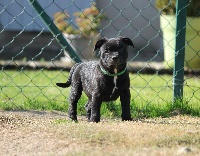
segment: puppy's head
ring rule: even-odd
[[[134,46],[132,42],[129,38],[121,37],[116,37],[118,38],[114,38],[108,39],[109,38],[104,38],[98,41],[95,46],[94,51],[97,49],[100,49],[100,62],[103,67],[112,72],[115,68],[116,69],[119,71],[124,69],[125,68],[128,57],[128,53],[127,48],[129,46]]]

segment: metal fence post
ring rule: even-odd
[[[175,58],[173,76],[173,101],[175,101],[177,99],[182,99],[183,93],[184,74],[184,67],[185,49],[185,45],[186,27],[186,22],[187,4],[188,0],[177,0],[176,9],[177,7],[176,14],[177,15],[176,22],[176,33]]]
[[[53,35],[56,36],[57,41],[58,41],[62,48],[66,50],[71,58],[76,62],[82,62],[80,58],[77,55],[73,49],[65,39],[62,34],[55,25],[51,19],[46,13],[42,7],[40,5],[37,0],[29,0],[29,1],[37,12],[48,27]]]

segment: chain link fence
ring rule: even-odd
[[[32,105],[38,102],[44,103],[47,101],[64,103],[69,92],[69,89],[63,90],[54,86],[56,82],[66,81],[68,75],[68,71],[74,63],[78,61],[77,56],[83,61],[98,60],[98,53],[93,53],[93,48],[96,41],[103,37],[109,37],[124,36],[128,37],[133,41],[135,48],[129,48],[128,69],[131,73],[131,85],[132,103],[139,101],[144,105],[154,103],[158,104],[167,103],[172,100],[174,83],[173,82],[174,53],[176,44],[176,30],[176,18],[173,5],[176,1],[172,0],[159,2],[154,0],[126,0],[122,1],[118,0],[113,1],[109,0],[90,0],[80,1],[82,0],[68,1],[64,0],[56,1],[51,0],[47,1],[37,0],[48,16],[45,23],[40,19],[44,12],[37,13],[33,6],[34,0],[0,0],[0,67],[1,65],[0,75],[1,79],[0,84],[1,91],[0,96],[0,103],[15,103],[17,108],[20,108],[19,103],[23,103],[25,105],[27,101],[33,101]],[[195,16],[188,17],[186,21],[186,28],[183,24],[183,29],[186,29],[185,45],[181,49],[185,49],[185,64],[180,70],[184,70],[185,74],[183,88],[184,92],[183,97],[190,105],[197,104],[200,100],[200,81],[199,77],[200,73],[200,28],[199,11],[200,1],[192,0],[182,9],[197,6]],[[50,30],[54,23],[60,31]],[[198,5],[193,6],[192,2],[196,2]],[[61,31],[63,36],[59,39]],[[175,76],[179,71],[174,71]],[[61,40],[65,37],[65,41]],[[50,20],[48,24],[48,17]]]

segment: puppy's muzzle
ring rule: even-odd
[[[112,56],[113,61],[117,61],[118,60],[118,56]]]
[[[115,52],[111,57],[113,61],[117,61],[119,57],[118,52]]]

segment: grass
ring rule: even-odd
[[[57,110],[66,112],[68,108],[68,104],[67,99],[69,95],[70,88],[64,89],[59,88],[54,84],[57,82],[66,82],[69,72],[53,71],[42,70],[30,71],[10,71],[6,70],[4,71],[0,71],[0,80],[1,78],[0,86],[1,90],[0,95],[0,108],[7,110]],[[185,77],[184,95],[183,99],[175,101],[176,102],[172,103],[172,96],[173,92],[172,85],[172,75],[154,75],[134,74],[130,74],[131,86],[131,110],[132,116],[136,118],[141,117],[156,117],[161,116],[165,117],[170,115],[174,110],[180,113],[184,114],[188,114],[196,116],[200,116],[199,96],[200,94],[200,81],[198,77],[188,78],[190,77]],[[101,114],[106,117],[111,118],[116,117],[120,117],[121,112],[121,108],[119,98],[116,102],[103,103],[101,109]],[[78,109],[78,115],[85,115],[84,105],[86,104],[87,100],[86,96],[83,94],[82,98],[79,100]]]

